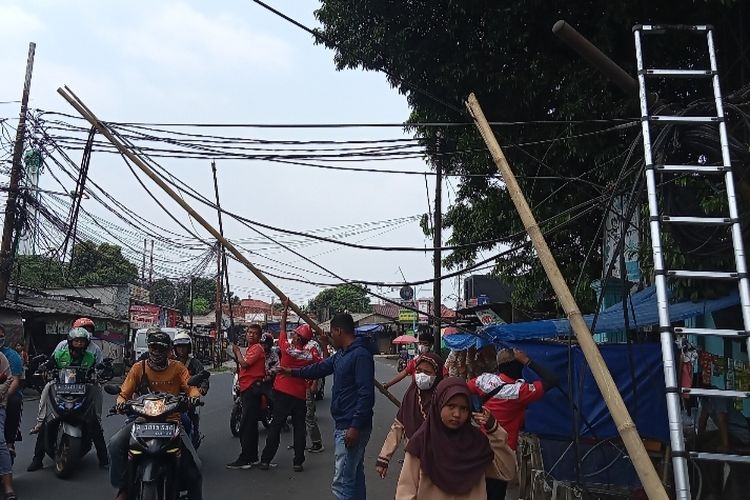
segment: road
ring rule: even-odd
[[[284,433],[275,462],[279,465],[266,472],[255,469],[238,471],[224,469],[225,464],[235,459],[239,452],[239,442],[229,431],[229,416],[231,408],[231,374],[219,373],[211,377],[211,388],[201,414],[201,430],[207,436],[198,452],[203,462],[204,496],[207,500],[253,496],[254,500],[265,499],[332,498],[329,492],[333,471],[333,423],[329,412],[331,379],[326,382],[326,398],[318,403],[317,414],[326,450],[319,454],[307,454],[304,471],[298,474],[292,471],[292,452],[285,447],[291,443],[291,433]],[[53,473],[50,459],[45,457],[45,469],[29,474],[26,469],[32,457],[35,436],[25,436],[23,441],[17,444],[17,457],[14,469],[14,484],[19,497],[25,500],[55,500],[100,499],[112,498],[115,494],[109,485],[107,471],[99,469],[93,450],[84,459],[79,470],[70,480],[59,480]],[[395,406],[376,391],[376,401],[373,433],[367,449],[365,462],[368,497],[380,499],[392,498],[400,469],[397,460],[392,461],[392,469],[385,480],[379,479],[374,470],[375,460],[396,412]],[[387,360],[375,359],[376,377],[383,382],[395,375],[395,364]],[[23,432],[31,428],[36,414],[37,400],[24,403]],[[108,439],[123,423],[125,417],[117,416],[103,419],[105,435]],[[404,381],[392,389],[397,398],[401,399],[408,383]],[[105,394],[104,408],[110,408],[114,398]],[[265,439],[265,432],[261,427],[260,436],[261,450]]]

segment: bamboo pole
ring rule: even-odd
[[[530,208],[474,94],[468,96],[467,107],[477,126],[505,183],[506,187],[552,286],[567,316],[605,402],[610,412],[636,471],[648,497],[652,500],[667,500],[668,496],[648,455],[641,439],[610,373],[572,294],[565,281]]]
[[[230,252],[249,270],[276,295],[283,301],[288,301],[289,307],[314,329],[318,334],[325,348],[327,344],[325,333],[302,309],[295,304],[272,282],[257,268],[229,241],[224,236],[196,211],[163,180],[136,154],[113,134],[108,127],[99,120],[96,116],[66,85],[58,89],[58,93],[118,149],[120,153],[125,156],[137,166],[192,217]],[[396,398],[378,381],[374,380],[376,388],[394,404],[400,407],[400,401]]]

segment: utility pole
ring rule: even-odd
[[[149,276],[149,288],[152,286],[153,282],[153,273],[154,251],[154,241],[152,238],[150,245],[150,255]]]
[[[189,287],[189,306],[190,330],[191,336],[193,333],[193,319],[194,315],[193,304],[193,280],[194,280],[193,276],[190,276]]]
[[[432,313],[434,320],[434,335],[436,352],[440,353],[441,347],[441,330],[442,296],[441,283],[442,261],[440,248],[442,247],[442,157],[439,157],[436,162],[436,170],[435,201],[433,225],[433,239],[434,253],[433,257],[434,273],[433,296],[433,309]],[[441,152],[443,144],[442,136],[438,134],[437,143],[438,153]]]
[[[230,287],[226,251],[225,247],[219,243],[221,267],[223,269],[224,279],[226,283],[226,287],[230,320],[229,330],[233,333],[234,329],[233,307],[230,295]],[[220,235],[224,237],[222,214],[218,185],[217,170],[215,161],[211,161],[211,165],[214,184],[219,228]],[[222,361],[224,351],[222,348],[221,353]],[[226,337],[230,337],[229,332]],[[223,338],[222,340],[222,346],[223,348]]]
[[[222,299],[223,295],[222,284],[222,263],[221,244],[217,239],[217,266],[216,289],[215,299],[216,303],[215,312],[215,321],[216,325],[215,329],[216,333],[214,351],[214,365],[217,369],[221,363],[219,353],[221,349],[222,341],[222,331],[221,327],[223,308]]]
[[[13,236],[16,220],[17,203],[20,180],[22,175],[22,159],[25,136],[25,126],[36,45],[32,41],[29,46],[26,69],[21,102],[18,127],[14,146],[7,201],[5,209],[2,239],[0,243],[0,300],[5,300],[7,296],[7,291],[12,271],[14,257],[12,248]]]
[[[147,240],[148,239],[144,238],[144,244],[142,257],[141,276],[141,282],[142,286],[146,287],[146,266],[147,244]]]

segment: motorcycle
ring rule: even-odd
[[[179,473],[182,445],[180,434],[180,425],[167,419],[172,414],[185,412],[189,410],[188,398],[184,395],[177,396],[169,393],[154,392],[137,396],[126,402],[122,413],[134,419],[128,447],[128,482],[131,486],[131,499],[140,500],[175,500],[187,497],[181,486]],[[190,386],[199,386],[210,374],[205,371],[190,378],[188,382]],[[115,395],[120,393],[120,387],[115,385],[107,385],[103,388],[108,394]],[[109,415],[118,414],[113,407]],[[205,403],[199,402],[199,407]]]
[[[240,433],[240,429],[242,413],[242,404],[239,386],[238,376],[235,372],[232,385],[232,393],[233,403],[232,410],[230,414],[230,430],[233,436],[238,437]],[[272,420],[273,408],[273,401],[265,391],[261,396],[261,408],[259,420],[265,428],[268,428]]]
[[[50,387],[47,404],[48,412],[42,430],[46,453],[54,462],[54,472],[59,478],[66,479],[72,475],[81,460],[92,447],[92,426],[97,424],[95,410],[95,398],[102,397],[96,388],[99,383],[109,381],[113,376],[111,364],[113,359],[107,358],[103,363],[91,368],[59,368],[48,366],[49,362],[40,364],[37,372],[42,378],[53,382]]]

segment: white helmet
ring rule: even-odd
[[[186,345],[192,348],[192,339],[186,332],[180,332],[175,335],[173,342],[173,346],[176,347],[182,345]]]

